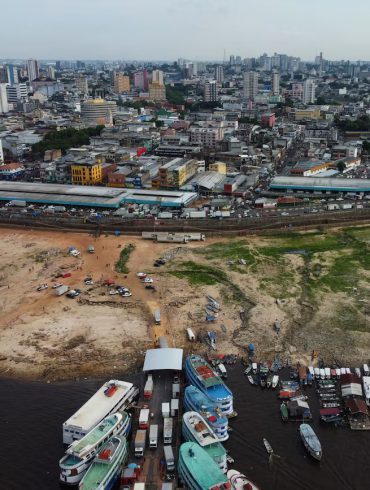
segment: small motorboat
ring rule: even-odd
[[[231,457],[229,453],[227,453],[226,457],[227,461],[229,464],[233,464],[235,462],[234,458]]]
[[[269,388],[272,386],[272,376],[271,374],[267,376],[266,387]]]
[[[267,378],[266,374],[261,374],[260,377],[260,384],[261,388],[265,388],[267,385]]]
[[[253,374],[256,374],[257,372],[258,367],[257,363],[253,362],[252,364],[252,368]]]
[[[251,385],[254,385],[255,384],[254,381],[253,377],[250,375],[247,376],[249,382],[250,382]]]
[[[221,377],[225,378],[226,380],[227,376],[227,371],[225,365],[223,363],[219,363],[218,365],[218,369],[220,373]]]
[[[281,417],[283,422],[287,422],[289,417],[288,410],[286,403],[282,402],[282,404],[280,406]]]
[[[243,474],[235,470],[229,470],[227,473],[227,478],[229,479],[231,486],[233,490],[259,490],[259,487],[258,487],[250,480]]]
[[[336,377],[336,370],[335,368],[331,368],[330,370],[331,376],[331,378],[335,379]]]
[[[263,443],[265,447],[268,454],[272,454],[274,452],[272,447],[269,442],[268,442],[266,438],[263,438]]]
[[[244,374],[248,375],[252,370],[252,365],[248,365],[244,372]]]
[[[275,386],[277,386],[279,381],[279,377],[278,375],[274,375],[272,378],[272,383],[271,385],[273,389],[277,387]]]

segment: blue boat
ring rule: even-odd
[[[219,406],[223,415],[229,415],[233,414],[233,397],[232,393],[217,373],[210,366],[203,357],[194,354],[187,357],[185,363],[185,372],[189,383],[195,386],[206,395],[215,403]]]
[[[205,394],[199,390],[196,386],[190,385],[185,388],[184,397],[184,411],[196,411],[205,418],[210,426],[217,436],[220,441],[225,441],[229,438],[228,429],[228,421],[227,417],[223,416],[217,404],[213,401]]]

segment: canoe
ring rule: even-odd
[[[271,445],[270,444],[265,437],[264,439],[263,437],[263,443],[265,447],[267,452],[269,453],[267,454],[272,454],[274,452]]]

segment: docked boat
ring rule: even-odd
[[[355,373],[358,377],[359,378],[363,377],[362,376],[360,368],[355,368]]]
[[[63,443],[68,445],[72,444],[74,440],[79,440],[100,423],[103,419],[109,415],[125,409],[129,406],[134,399],[136,399],[139,393],[139,389],[131,383],[118,380],[111,380],[103,385],[82,407],[63,424]]]
[[[196,387],[192,385],[185,387],[184,396],[184,411],[196,411],[205,419],[220,441],[225,441],[229,438],[228,429],[228,418],[222,414],[217,403],[212,400],[205,394]]]
[[[277,387],[279,380],[279,376],[277,375],[273,375],[272,379],[272,383],[271,385],[273,389]]]
[[[273,377],[270,373],[267,377],[266,386],[268,388],[270,388],[272,385],[272,379]]]
[[[248,365],[244,372],[244,374],[248,375],[252,370],[252,365]]]
[[[211,367],[204,358],[198,355],[191,355],[186,358],[185,365],[185,371],[189,382],[200,389],[204,393],[213,401],[217,403],[224,415],[231,415],[233,412],[233,396],[231,391],[225,384],[221,378]]]
[[[121,413],[116,413],[108,416],[100,423],[81,439],[73,442],[66,451],[66,455],[59,461],[60,473],[60,481],[64,484],[71,485],[75,485],[80,482],[100,448],[105,445],[110,438],[116,434],[121,434],[128,435],[131,427],[131,417],[125,412]]]
[[[251,375],[247,375],[249,376],[247,377],[249,382],[250,382],[250,384],[254,385],[255,384],[254,381],[253,377]]]
[[[178,469],[179,479],[183,482],[184,486],[192,490],[209,490],[212,488],[219,490],[230,490],[231,485],[226,476],[204,449],[194,442],[185,442],[180,447],[179,452]]]
[[[229,480],[231,484],[233,490],[259,490],[259,487],[258,487],[249,479],[243,474],[235,470],[229,470],[227,473],[227,477]]]
[[[109,490],[113,487],[120,475],[121,471],[122,465],[126,463],[128,458],[128,445],[125,435],[120,435],[118,436],[113,436],[105,446],[101,448],[79,485],[79,490]]]
[[[282,404],[280,406],[281,417],[283,422],[289,421],[288,420],[289,417],[288,410],[286,403],[282,402]]]
[[[263,373],[261,374],[260,375],[260,384],[261,388],[265,388],[267,385],[267,375]]]
[[[256,374],[258,369],[258,366],[256,362],[253,362],[252,364],[252,368],[253,374]]]
[[[322,457],[322,451],[321,444],[319,440],[311,426],[307,424],[301,424],[299,428],[301,438],[303,442],[306,449],[313,458],[320,461]]]
[[[223,363],[219,363],[218,365],[218,369],[222,378],[226,379],[227,377],[227,371],[225,365]]]
[[[269,455],[273,453],[274,452],[273,449],[271,445],[266,438],[263,438],[263,443],[267,452]]]
[[[194,411],[190,411],[183,414],[182,425],[182,435],[186,441],[195,442],[199,444],[215,462],[223,473],[227,473],[227,454],[225,449],[218,439],[216,435],[203,417],[198,413]]]

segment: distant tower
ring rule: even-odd
[[[0,164],[1,166],[4,162],[4,158],[2,145],[2,141],[0,138]]]
[[[38,61],[33,59],[29,59],[27,62],[27,69],[29,80],[29,82],[31,82],[39,77],[39,66]]]
[[[215,72],[215,78],[221,85],[224,81],[224,71],[223,66],[219,66],[221,65],[217,66],[216,65]]]
[[[258,73],[253,71],[249,71],[251,72],[245,72],[244,75],[244,97],[249,100],[254,99],[255,97],[258,93]]]
[[[278,72],[274,71],[272,74],[272,95],[274,96],[278,96],[280,93],[280,75]]]

